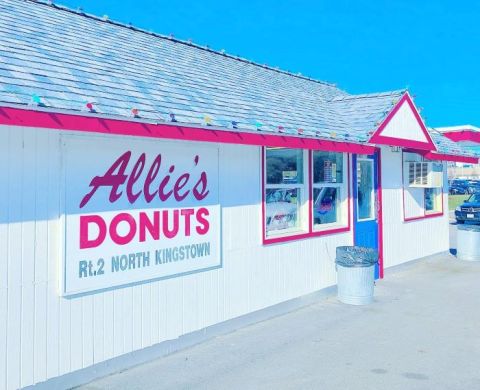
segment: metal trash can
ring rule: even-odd
[[[355,305],[365,305],[373,302],[374,286],[375,265],[378,261],[378,252],[374,249],[355,246],[342,246],[336,248],[336,261],[338,292],[338,299],[343,303]]]
[[[472,261],[480,261],[480,225],[467,225],[458,225],[457,232],[457,258],[461,260]]]

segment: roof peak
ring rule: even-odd
[[[105,23],[149,35],[158,38],[163,39],[182,44],[212,53],[221,56],[259,67],[265,69],[290,76],[324,85],[338,88],[336,84],[321,80],[316,79],[302,75],[300,72],[296,73],[291,72],[275,67],[260,63],[238,56],[227,53],[224,49],[218,50],[214,50],[208,46],[204,46],[195,43],[190,40],[185,40],[173,37],[175,35],[166,35],[143,29],[135,26],[130,23],[123,23],[109,18],[108,15],[100,16],[87,13],[80,7],[75,9],[60,4],[56,4],[53,0],[23,0],[23,1],[50,7],[58,10],[67,12],[100,22]]]

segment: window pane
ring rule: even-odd
[[[343,183],[343,154],[341,153],[318,151],[313,151],[313,177],[314,183]]]
[[[340,188],[334,187],[313,188],[313,209],[314,225],[338,222],[340,219]]]
[[[266,189],[266,229],[267,233],[273,231],[280,231],[286,229],[296,228],[300,227],[300,189],[297,188],[293,189]]]
[[[374,209],[373,200],[374,183],[373,178],[373,161],[369,160],[359,160],[357,163],[357,186],[358,208],[358,220],[367,219],[373,218],[373,213]]]
[[[441,199],[440,193],[441,189],[439,188],[425,188],[425,210],[428,211],[440,211],[441,209],[441,203],[440,205]]]
[[[303,183],[303,151],[299,149],[271,148],[266,148],[266,170],[267,184],[292,184]]]

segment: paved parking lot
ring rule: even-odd
[[[318,389],[366,390],[463,389],[480,389],[480,311],[477,306],[480,301],[480,263],[458,262],[454,256],[444,255],[403,266],[387,276],[376,288],[376,302],[370,306],[356,307],[341,304],[333,297],[280,317],[250,326],[183,351],[93,382],[81,389]]]

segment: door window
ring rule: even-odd
[[[358,219],[359,221],[366,220],[373,220],[375,215],[374,202],[375,198],[374,187],[374,171],[373,160],[361,159],[357,159],[357,201]]]

